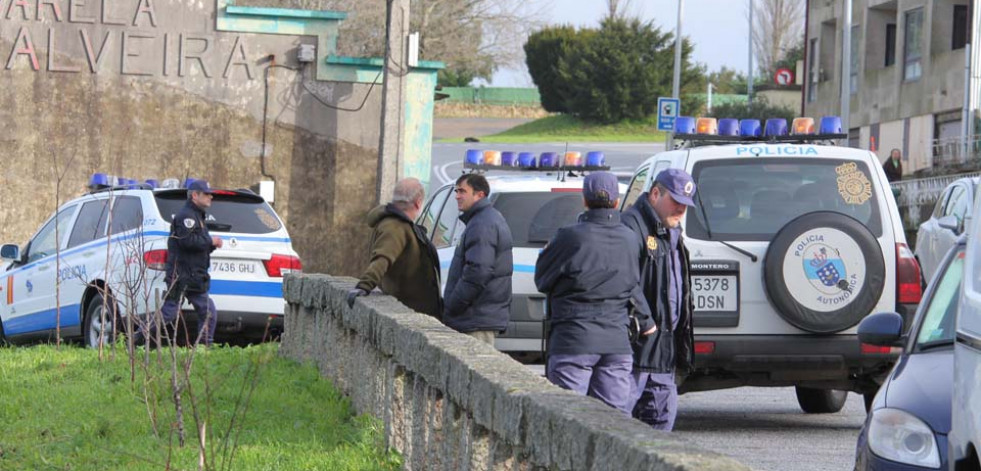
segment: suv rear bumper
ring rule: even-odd
[[[709,353],[695,354],[695,370],[680,388],[684,392],[746,386],[798,386],[850,390],[862,393],[875,390],[897,359],[899,351],[895,349],[889,353],[863,353],[856,334],[830,336],[822,335],[695,335],[696,344],[711,342],[715,348]]]

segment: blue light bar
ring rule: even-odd
[[[586,153],[585,165],[588,167],[605,166],[605,156],[603,152],[597,151],[591,151]]]
[[[146,179],[145,182],[151,189],[155,189],[159,187],[159,181],[155,179]]]
[[[557,153],[553,152],[544,152],[540,154],[539,165],[542,168],[558,167],[560,163]]]
[[[90,178],[89,187],[102,186],[109,186],[108,176],[104,173],[94,173]]]
[[[836,116],[825,116],[821,118],[819,129],[819,134],[838,134],[842,133],[842,125],[841,118]]]
[[[509,167],[517,166],[518,162],[517,157],[517,153],[509,151],[505,151],[501,153],[501,165]]]
[[[718,125],[718,135],[723,136],[739,136],[739,121],[736,119],[728,118],[724,118],[719,120]]]
[[[524,168],[535,168],[537,165],[537,160],[533,153],[529,152],[520,152],[518,155],[518,166]]]
[[[760,137],[762,134],[761,124],[759,120],[755,119],[744,119],[739,121],[740,135],[746,137]]]
[[[775,136],[783,136],[787,134],[787,124],[786,119],[780,118],[771,118],[766,120],[765,129],[764,135],[768,137]]]
[[[695,118],[687,116],[680,116],[675,119],[675,134],[694,134],[696,125]]]
[[[483,164],[483,152],[478,149],[468,149],[466,152],[465,163],[474,165],[478,165]]]

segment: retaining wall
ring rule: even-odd
[[[323,375],[348,395],[359,413],[370,413],[384,421],[387,442],[404,456],[404,470],[515,470],[538,469],[579,470],[745,470],[749,468],[731,459],[700,448],[672,434],[652,430],[643,423],[628,418],[594,399],[580,396],[554,386],[489,345],[453,331],[432,318],[414,312],[391,297],[375,294],[358,300],[353,309],[348,308],[344,299],[356,280],[322,275],[287,276],[283,288],[288,307],[280,354],[296,360],[315,362]]]

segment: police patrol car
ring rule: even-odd
[[[90,183],[90,192],[61,206],[22,249],[13,243],[1,246],[0,255],[5,264],[0,272],[0,337],[15,342],[52,339],[58,324],[63,338],[81,337],[89,347],[112,338],[114,328],[122,333],[124,316],[134,313],[142,316],[160,309],[166,289],[163,270],[167,259],[167,241],[171,219],[186,202],[187,192],[176,179],[167,180],[161,189],[153,179],[143,183],[95,173]],[[212,252],[210,293],[218,310],[217,338],[257,340],[281,330],[284,307],[281,290],[283,275],[301,271],[301,262],[279,217],[263,198],[247,190],[216,190],[206,223],[213,235],[223,238],[223,247]],[[119,313],[113,323],[112,313]]]
[[[513,239],[512,303],[508,329],[496,339],[496,347],[500,350],[531,359],[542,351],[542,330],[545,317],[545,296],[538,291],[534,282],[535,265],[540,251],[560,227],[573,224],[585,209],[582,197],[582,174],[589,171],[606,170],[604,155],[599,152],[589,152],[584,156],[579,152],[556,153],[544,152],[540,156],[527,153],[469,150],[466,157],[465,167],[471,171],[493,171],[510,170],[523,171],[518,175],[487,175],[491,190],[490,198],[494,207],[501,212],[511,231]],[[459,216],[451,182],[434,191],[417,221],[425,227],[439,255],[442,281],[445,287],[446,277],[456,247],[465,227]],[[621,185],[621,194],[627,186]]]
[[[823,117],[816,135],[813,118],[795,118],[788,136],[786,120],[768,119],[764,129],[759,121],[684,117],[676,121],[676,138],[684,142],[681,149],[663,152],[648,159],[636,170],[621,209],[631,206],[642,192],[649,190],[657,173],[669,167],[688,171],[697,183],[696,206],[689,208],[682,225],[691,255],[695,336],[695,371],[681,387],[682,392],[744,386],[795,386],[800,407],[807,412],[835,412],[841,409],[850,390],[864,395],[868,405],[897,356],[891,349],[859,344],[855,327],[866,314],[882,311],[900,312],[909,325],[921,295],[919,266],[908,247],[895,200],[875,154],[862,150],[820,144],[842,138],[840,118]]]

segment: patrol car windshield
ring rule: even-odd
[[[514,247],[543,247],[555,234],[560,227],[576,223],[579,214],[585,210],[580,190],[572,192],[531,192],[497,193],[493,203],[495,208],[500,211],[509,225],[512,234]]]
[[[215,194],[211,207],[207,210],[208,218],[207,224],[210,231],[252,234],[260,234],[273,232],[280,229],[282,225],[272,210],[264,200],[257,196],[244,194]],[[169,223],[185,203],[187,199],[185,191],[159,192],[155,194],[155,199],[163,219]]]
[[[817,159],[813,160],[769,158],[708,160],[697,163],[691,172],[697,184],[696,206],[689,209],[686,221],[686,231],[689,237],[708,240],[749,240],[768,241],[787,223],[804,214],[816,211],[834,211],[851,217],[862,223],[877,237],[882,235],[881,219],[869,169],[863,162],[833,159]]]

